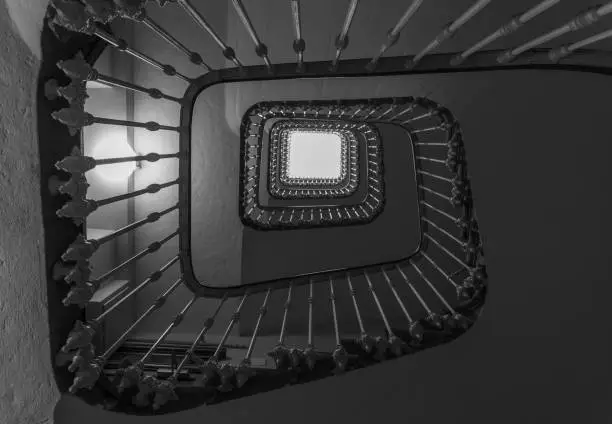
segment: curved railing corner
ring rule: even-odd
[[[49,26],[43,33],[43,57],[38,100],[43,194],[48,262],[53,264],[49,277],[52,339],[60,387],[71,393],[102,393],[91,402],[133,413],[171,412],[204,403],[211,403],[337,374],[447,342],[464,333],[477,318],[486,293],[488,276],[484,259],[484,243],[477,222],[461,126],[449,109],[425,96],[313,105],[307,110],[287,103],[274,109],[281,116],[321,117],[358,123],[383,123],[401,126],[411,137],[420,215],[421,241],[418,251],[403,260],[319,272],[234,287],[207,287],[195,279],[191,265],[190,242],[190,172],[191,114],[196,97],[209,86],[226,82],[331,77],[381,76],[441,72],[509,71],[519,69],[569,70],[611,74],[610,55],[584,48],[612,36],[612,29],[551,50],[540,46],[565,34],[580,31],[612,12],[612,1],[580,12],[561,26],[504,52],[482,50],[491,43],[521,29],[561,0],[545,0],[510,18],[495,31],[456,55],[432,53],[492,1],[477,0],[418,53],[407,57],[382,57],[399,39],[402,31],[428,2],[414,0],[390,30],[380,49],[369,58],[342,60],[359,9],[359,0],[349,0],[346,15],[335,42],[335,56],[328,61],[308,62],[302,9],[307,2],[289,1],[286,18],[292,20],[296,38],[289,47],[296,53],[296,63],[273,64],[273,54],[261,39],[243,1],[230,1],[264,65],[245,65],[190,0],[157,0],[158,6],[179,7],[216,43],[223,58],[232,62],[236,68],[214,70],[200,54],[190,49],[147,14],[147,0],[51,0],[46,20]],[[180,141],[178,152],[169,154],[154,153],[105,159],[83,156],[79,138],[81,128],[92,125],[115,125],[178,133]],[[84,111],[89,81],[148,95],[153,99],[175,103],[182,111],[179,125],[103,118]],[[179,160],[179,177],[124,194],[100,200],[89,199],[86,172],[112,163]],[[175,186],[179,188],[179,203],[151,213],[99,239],[87,239],[83,230],[89,214],[113,203],[165,191]],[[176,96],[153,87],[145,87],[98,72],[93,65],[105,46],[111,47],[186,84],[184,96]],[[160,266],[123,294],[117,302],[93,319],[86,319],[83,311],[101,285],[158,251],[173,238],[179,238],[179,251],[159,261]],[[112,269],[94,278],[90,261],[101,246],[134,231],[151,226],[165,216],[177,216],[177,227]],[[110,24],[116,19],[126,19],[142,25],[205,72],[192,78],[140,51],[112,33]],[[219,301],[168,375],[161,377],[150,370],[151,359],[198,301],[215,297]],[[175,281],[109,346],[97,353],[93,341],[107,317],[164,276],[176,273]],[[132,333],[147,318],[161,309],[180,285],[192,290],[191,298],[136,361],[127,361],[119,353]],[[252,356],[264,319],[275,304],[271,296],[284,290],[277,345],[268,355],[274,360],[274,371],[254,366]],[[236,365],[223,358],[232,329],[240,322],[247,300],[257,294],[265,295],[254,318],[255,325],[244,355]],[[322,293],[328,301],[335,347],[330,353],[316,347],[313,297]],[[307,345],[301,348],[287,343],[296,290],[307,289]],[[343,338],[337,305],[339,286],[347,290],[360,334],[354,339]],[[237,304],[218,342],[204,359],[201,354],[208,333],[230,298]],[[372,299],[385,334],[374,336],[360,306],[360,293]],[[391,322],[391,309],[401,310],[402,323]],[[384,304],[382,289],[393,295],[393,306]],[[109,364],[119,355],[121,364],[108,374]],[[253,190],[243,185],[240,189],[248,200]],[[186,375],[195,377],[195,384],[181,384]],[[410,307],[409,296],[419,307]]]

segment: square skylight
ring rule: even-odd
[[[287,141],[288,155],[286,169],[286,178],[292,179],[337,180],[342,180],[345,168],[343,165],[343,141],[339,133],[328,131],[311,131],[293,130],[288,133]]]
[[[341,107],[337,112],[324,103],[316,105],[314,117],[299,111],[308,103],[298,102],[293,104],[264,102],[254,106],[245,113],[241,127],[242,136],[241,159],[241,191],[240,214],[244,225],[260,229],[300,228],[358,224],[368,222],[376,218],[383,210],[385,201],[381,143],[378,128],[366,122],[355,122],[333,114],[346,113]]]
[[[359,148],[355,128],[351,129],[347,128],[341,123],[328,121],[324,122],[297,120],[281,120],[272,125],[270,129],[268,186],[270,195],[278,199],[335,198],[350,196],[356,192],[359,182]]]

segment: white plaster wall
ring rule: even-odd
[[[15,29],[30,50],[31,54],[39,58],[41,57],[41,51],[40,34],[43,20],[49,0],[5,0],[9,15],[12,22],[13,29]],[[6,14],[3,11],[3,16]]]
[[[39,170],[35,120],[35,95],[40,47],[40,31],[46,1],[7,0],[7,4],[0,2],[0,232],[0,424],[52,423],[52,410],[60,396],[53,378],[49,354],[49,345],[42,219],[40,200]]]
[[[226,167],[235,152],[231,146],[210,142],[212,150],[195,165],[206,178],[199,194],[209,199],[207,207],[193,217],[194,232],[191,238],[203,241],[192,246],[197,261],[206,263],[206,273],[197,275],[201,280],[213,285],[236,285],[240,281],[241,226],[234,213],[236,206],[237,170],[233,166]],[[215,69],[224,67],[225,60],[214,41],[185,15],[184,11],[176,4],[161,8],[151,1],[147,9],[150,16],[189,48],[201,54],[205,61]],[[203,74],[205,69],[189,63],[185,55],[161,40],[143,25],[132,26],[134,47],[164,63],[172,64],[180,72],[191,77]],[[189,290],[181,287],[170,296],[165,306],[150,317],[133,333],[133,337],[158,337],[171,320],[193,296]],[[148,96],[135,94],[135,121],[153,121],[176,126],[179,121],[179,107],[173,102],[152,99]],[[133,82],[148,87],[156,87],[171,95],[181,97],[187,86],[182,80],[167,76],[150,66],[135,60]],[[135,147],[140,152],[176,153],[178,146],[178,134],[166,131],[151,132],[141,129],[135,129]],[[161,160],[155,163],[148,163],[135,174],[136,190],[155,182],[170,181],[178,176],[178,160]],[[136,233],[136,252],[175,231],[178,225],[178,214],[174,212]],[[172,187],[155,194],[135,198],[136,219],[141,219],[153,211],[165,209],[175,204],[178,198],[178,188]],[[199,0],[193,2],[222,38],[226,38],[226,26],[229,2],[225,0]],[[179,251],[176,237],[158,251],[140,260],[136,268],[137,282],[141,282]],[[216,306],[216,300],[199,300],[192,308],[179,328],[171,334],[170,339],[199,331],[203,321]],[[178,278],[178,266],[174,265],[159,281],[137,294],[137,313],[141,313]],[[224,333],[222,317],[209,333],[214,334]],[[219,93],[211,101],[213,106],[222,104],[225,98]],[[231,300],[224,310],[228,317],[233,309]],[[117,28],[118,33],[124,36],[125,28]],[[225,196],[229,185],[231,196]],[[219,114],[213,110],[215,119]]]

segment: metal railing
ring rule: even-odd
[[[191,117],[195,96],[211,85],[224,82],[331,77],[402,75],[424,72],[466,72],[531,68],[577,70],[612,74],[608,57],[582,48],[611,36],[611,30],[578,39],[558,49],[540,49],[543,44],[569,32],[579,31],[612,12],[612,1],[578,14],[566,24],[504,52],[481,50],[495,40],[517,31],[561,1],[545,0],[516,16],[498,30],[456,54],[431,54],[487,5],[491,0],[478,0],[413,57],[382,57],[421,10],[431,6],[426,1],[414,0],[391,29],[380,50],[369,59],[341,60],[348,43],[349,31],[360,31],[353,23],[360,1],[350,0],[344,21],[335,42],[335,56],[325,62],[308,62],[302,8],[309,4],[290,0],[286,14],[294,26],[296,63],[273,64],[266,44],[261,40],[242,0],[231,1],[265,65],[245,65],[208,22],[199,7],[186,0],[159,1],[160,5],[172,2],[209,35],[236,68],[213,70],[203,59],[146,15],[147,0],[118,2],[52,0],[48,18],[50,26],[82,34],[67,41],[65,49],[50,51],[45,61],[55,61],[62,74],[48,66],[42,73],[46,96],[39,100],[53,111],[47,125],[53,127],[53,118],[68,127],[68,134],[61,134],[55,126],[54,141],[62,146],[64,159],[41,164],[49,176],[49,188],[54,196],[67,196],[71,199],[49,198],[44,208],[56,208],[56,216],[47,216],[45,225],[65,228],[63,240],[74,235],[69,244],[59,240],[48,251],[61,250],[51,278],[65,282],[63,304],[85,307],[101,283],[157,251],[170,240],[178,236],[180,249],[118,301],[115,305],[93,320],[73,319],[67,338],[57,357],[58,365],[66,365],[74,377],[69,390],[72,394],[100,383],[121,400],[121,393],[132,390],[131,404],[162,411],[180,400],[180,375],[190,361],[200,370],[199,397],[203,403],[212,397],[222,400],[236,395],[246,384],[267,386],[271,380],[285,382],[340,373],[361,366],[424,349],[460,336],[475,321],[485,295],[487,275],[483,257],[483,245],[475,214],[462,129],[450,110],[428,98],[378,99],[353,105],[351,110],[328,111],[326,119],[374,124],[387,123],[400,125],[410,133],[414,154],[422,237],[418,251],[403,260],[319,272],[227,288],[204,287],[193,276],[190,248],[189,198]],[[77,146],[79,129],[91,125],[112,125],[178,132],[180,140],[179,152],[104,159],[83,156]],[[174,126],[97,117],[84,111],[87,80],[119,87],[180,105],[182,121]],[[181,164],[179,178],[102,200],[88,200],[86,172],[96,167],[122,162],[176,160]],[[81,227],[92,212],[107,205],[162,190],[176,184],[179,188],[178,204],[150,215],[99,239],[85,239]],[[98,41],[188,84],[182,99],[100,73],[92,67],[97,54],[80,54]],[[139,359],[121,369],[113,386],[104,373],[105,364],[143,321],[162,308],[180,285],[192,290],[192,297]],[[220,301],[193,339],[181,360],[168,378],[157,378],[145,370],[145,364],[171,332],[175,330],[200,298],[216,298]],[[144,24],[158,36],[208,72],[193,79],[135,49],[111,33],[107,24],[120,17]],[[151,225],[176,210],[179,216],[177,229],[97,278],[93,278],[90,260],[102,244]],[[179,276],[104,352],[96,353],[91,342],[106,318],[144,289],[171,272]],[[265,293],[247,349],[239,365],[232,365],[219,358],[249,296]],[[296,291],[302,286],[308,286],[308,341],[304,349],[286,344]],[[316,348],[313,304],[317,295],[328,297],[335,348],[330,352]],[[240,299],[211,358],[202,362],[194,355],[229,299]],[[279,329],[277,346],[269,353],[276,365],[275,372],[254,367],[251,358],[263,324]],[[359,334],[355,343],[343,339],[337,303],[339,286],[348,289]],[[374,336],[359,304],[370,296],[384,325],[384,336]],[[282,319],[276,323],[265,322],[268,310],[282,308]],[[399,307],[404,322],[393,322],[388,311]],[[287,290],[283,306],[270,300],[273,294]],[[379,291],[390,290],[392,302],[386,305]],[[298,109],[287,108],[277,113],[294,118]],[[248,184],[242,187],[246,197],[253,192]],[[365,293],[358,289],[358,282],[365,283]],[[577,64],[570,60],[579,55]]]

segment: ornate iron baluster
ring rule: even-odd
[[[612,12],[612,1],[600,6],[596,6],[577,16],[566,24],[530,41],[519,46],[513,49],[510,49],[501,54],[496,60],[500,63],[507,63],[511,61],[519,55],[538,46],[555,39],[567,33],[575,31],[589,26],[597,21],[602,17]]]
[[[278,342],[276,346],[272,351],[268,353],[268,356],[272,357],[275,362],[277,368],[283,369],[289,366],[290,356],[290,350],[285,347],[286,328],[287,324],[288,314],[291,306],[292,298],[293,283],[290,283],[288,290],[287,298],[284,307],[283,317]]]
[[[244,25],[248,32],[255,45],[255,51],[257,55],[263,59],[269,71],[272,72],[273,68],[268,56],[268,49],[266,45],[261,42],[248,15],[244,6],[241,0],[231,0],[234,7],[240,19]]]
[[[199,363],[195,356],[195,349],[207,332],[213,325],[216,317],[227,298],[225,295],[221,300],[214,314],[206,320],[203,327],[196,337],[173,373],[166,381],[163,381],[158,384],[155,391],[155,397],[153,403],[153,409],[156,410],[165,404],[170,400],[177,400],[178,398],[174,392],[180,372],[190,358],[195,362]]]
[[[349,40],[348,34],[358,5],[360,0],[350,0],[350,2],[344,22],[340,34],[336,38],[335,47],[336,45],[336,51],[334,60],[332,61],[331,70],[336,71],[342,51],[348,46]]]
[[[469,216],[456,217],[424,201],[419,202],[424,205],[430,209],[433,210],[451,220],[459,227],[463,229],[463,228],[467,228],[470,220]]]
[[[90,264],[89,259],[84,259],[78,260],[74,266],[65,268],[61,262],[57,263],[54,269],[54,278],[58,279],[63,278],[67,283],[71,284],[71,289],[62,301],[65,306],[74,304],[83,308],[91,298],[101,283],[140,258],[159,249],[161,245],[176,234],[176,233],[161,241],[152,243],[149,247],[126,261],[117,267],[95,280],[90,280],[92,270]],[[56,271],[66,271],[63,273],[56,273]]]
[[[447,182],[452,183],[453,181],[453,179],[435,174],[425,171],[419,169],[418,171],[417,169],[417,173],[424,175],[429,176],[436,179]]]
[[[416,142],[418,143],[413,143],[417,146],[441,146],[448,147],[448,143],[444,142]]]
[[[391,104],[388,109],[376,118],[376,120],[380,120],[386,116],[397,108],[397,105],[395,104]]]
[[[580,41],[565,45],[553,50],[549,53],[549,57],[551,61],[557,62],[571,54],[575,51],[589,45],[611,37],[612,37],[612,29],[611,29],[586,38]]]
[[[545,0],[522,14],[514,18],[491,34],[481,40],[471,47],[460,54],[454,56],[451,61],[451,65],[456,66],[460,64],[473,54],[498,39],[514,32],[527,22],[539,15],[551,7],[560,2],[560,0]]]
[[[469,288],[463,285],[460,285],[455,282],[448,273],[445,272],[434,260],[429,257],[426,252],[422,251],[420,253],[451,285],[455,288],[458,298],[462,300],[470,298],[470,292]]]
[[[242,64],[237,58],[233,49],[224,43],[222,39],[217,34],[204,18],[191,4],[188,0],[175,0],[197,24],[211,36],[216,43],[221,49],[225,58],[232,61],[236,66],[242,68]]]
[[[395,297],[406,317],[409,323],[409,330],[413,343],[418,344],[422,340],[423,334],[423,329],[418,322],[413,319],[409,313],[404,303],[398,293],[395,284],[388,275],[386,271],[382,267],[381,269],[382,273],[389,287],[393,293]]]
[[[392,29],[388,31],[387,40],[381,47],[377,54],[366,66],[367,70],[372,71],[375,69],[379,60],[389,48],[393,46],[399,40],[400,33],[410,19],[417,11],[423,2],[423,0],[414,0],[413,2]]]
[[[97,117],[74,106],[69,108],[64,108],[58,111],[52,112],[51,116],[68,127],[71,135],[75,135],[78,130],[83,127],[95,124],[102,124],[144,128],[150,131],[167,130],[181,132],[183,128],[172,126],[162,125],[156,122],[151,121],[145,123],[125,120],[121,120]]]
[[[362,347],[366,353],[370,353],[374,350],[375,341],[372,337],[367,334],[364,326],[357,300],[357,292],[352,283],[351,279],[350,274],[347,274],[347,281],[351,295],[358,323],[360,330],[360,336],[359,341]]]
[[[167,242],[179,234],[176,230],[175,232],[169,235],[160,241],[154,242],[150,244],[147,248],[141,251],[137,254],[128,259],[116,267],[90,282],[95,287],[99,287],[100,284],[118,273],[133,263],[146,256],[157,251]]]
[[[425,217],[421,217],[421,219],[439,231],[444,234],[449,238],[457,243],[460,247],[465,248],[466,248],[466,243],[461,240],[455,236],[439,226],[432,221]]]
[[[462,266],[467,270],[471,272],[474,269],[468,265],[464,262],[442,245],[428,233],[424,233],[423,235],[428,239],[431,241],[443,251],[446,253],[458,263]]]
[[[166,99],[180,104],[183,100],[166,94],[155,88],[149,89],[136,84],[105,75],[100,73],[85,61],[83,54],[79,52],[73,59],[60,61],[56,64],[72,81],[71,85],[64,87],[57,87],[57,80],[50,80],[46,86],[46,94],[49,99],[53,99],[58,95],[65,97],[71,105],[82,105],[87,97],[85,81],[95,81],[108,86],[124,88],[125,89],[146,94],[155,99]]]
[[[95,159],[96,166],[100,165],[104,165],[120,163],[133,161],[140,162],[144,161],[147,162],[156,162],[161,159],[178,158],[182,155],[180,153],[168,154],[149,153],[145,155],[139,155],[128,157],[117,158]]]
[[[166,94],[155,88],[150,89],[131,83],[112,77],[106,75],[98,74],[96,78],[91,80],[108,86],[115,87],[123,88],[132,91],[138,92],[149,95],[152,99],[163,99],[175,102],[176,103],[182,104],[182,99]]]
[[[315,349],[313,329],[313,311],[314,291],[312,279],[309,283],[309,296],[307,300],[308,304],[308,340],[306,349],[304,351],[304,356],[307,365],[310,370],[313,370],[316,364],[317,356]]]
[[[303,69],[303,58],[306,45],[305,41],[302,36],[301,16],[300,9],[300,0],[291,0],[291,6],[296,38],[293,43],[293,49],[297,56],[297,72],[301,72]]]
[[[151,162],[155,162],[161,159],[176,158],[180,158],[180,153],[170,154],[166,154],[150,153],[145,155],[141,155],[125,157],[98,159],[91,157],[81,155],[79,150],[75,149],[72,155],[67,157],[60,161],[56,162],[55,167],[58,169],[71,173],[84,173],[98,166],[128,162],[139,162],[144,161]]]
[[[420,185],[417,185],[418,188],[428,192],[442,199],[447,201],[452,204],[452,202],[451,197],[444,195],[440,193],[425,186],[418,184]]]
[[[446,130],[449,128],[448,124],[444,123],[438,124],[440,125],[425,128],[421,128],[412,130],[411,133],[415,134],[440,130]]]
[[[378,108],[378,106],[376,105],[370,105],[370,110],[365,116],[360,118],[360,120],[366,121],[367,120],[375,113],[377,112]],[[371,132],[372,132],[370,129],[363,134],[367,134]]]
[[[113,240],[148,223],[152,223],[157,221],[163,216],[179,208],[178,204],[159,212],[155,212],[148,215],[147,217],[119,229],[109,234],[98,239],[91,239],[87,240],[83,235],[78,235],[76,241],[72,243],[61,257],[63,261],[82,261],[90,259],[100,246],[105,243]]]
[[[232,382],[235,376],[235,371],[231,365],[225,364],[220,367],[217,363],[222,349],[227,340],[231,331],[240,318],[240,313],[245,302],[249,295],[249,293],[245,292],[230,321],[212,357],[201,367],[204,374],[204,384],[208,384],[213,381],[215,376],[219,376],[221,380],[221,385],[217,388],[223,392],[230,391],[234,388]]]
[[[401,116],[411,112],[418,106],[418,103],[417,102],[413,102],[412,104],[402,111],[391,117],[386,120],[389,121],[394,121]]]
[[[155,411],[171,399],[177,399],[174,389],[174,385],[171,381],[159,382],[156,378],[149,376],[144,376],[142,372],[144,365],[149,357],[150,357],[161,343],[165,340],[172,330],[178,326],[183,320],[185,315],[198,298],[196,294],[175,317],[145,354],[137,361],[126,369],[122,382],[125,380],[125,374],[130,374],[133,370],[136,375],[141,374],[137,382],[139,392],[133,399],[133,403],[138,406],[146,406],[150,403],[149,394],[155,394],[155,399],[152,406]]]
[[[111,306],[93,320],[91,321],[97,325],[99,325],[110,314],[146,287],[152,283],[159,280],[167,270],[179,260],[180,256],[178,254],[158,270],[154,272],[146,279]],[[175,285],[181,284],[184,281],[180,278]],[[157,308],[162,307],[161,303]]]
[[[202,328],[197,335],[187,351],[170,378],[168,379],[174,382],[178,381],[178,377],[181,371],[186,364],[190,359],[197,363],[198,361],[195,357],[195,352],[197,345],[201,343],[204,339],[207,332],[211,329],[215,322],[215,320],[222,307],[225,303],[227,299],[227,296],[224,296],[220,301],[214,313],[210,317],[205,320]]]
[[[179,184],[180,180],[176,180],[162,184],[151,184],[146,188],[132,192],[100,200],[82,199],[76,199],[68,202],[60,209],[56,213],[58,217],[72,218],[76,225],[81,225],[86,217],[100,207],[106,205],[138,196],[144,194],[156,193],[157,192],[164,188]]]
[[[423,57],[438,47],[446,40],[453,36],[455,32],[459,30],[462,26],[479,12],[491,2],[491,0],[477,0],[472,6],[453,22],[446,26],[438,36],[433,40],[421,51],[411,59],[407,61],[405,66],[409,68],[416,66]]]
[[[391,349],[394,355],[399,356],[403,354],[406,347],[405,343],[394,334],[376,291],[376,290],[366,270],[363,272],[366,279],[368,286],[384,324],[388,334],[389,340],[379,337],[376,338],[376,342],[377,346],[375,358],[381,360],[385,359],[388,348]]]
[[[212,357],[206,364],[205,366],[210,372],[210,368],[214,368],[221,378],[221,384],[218,388],[221,392],[229,391],[233,389],[232,381],[235,376],[235,371],[231,365],[225,364],[220,367],[215,362],[219,360],[219,355],[221,354],[221,350],[225,344],[230,333],[240,318],[240,313],[244,304],[249,295],[247,291],[242,297],[238,306],[233,314],[231,319]]]
[[[336,299],[334,291],[333,283],[333,279],[330,275],[329,279],[330,299],[336,344],[336,346],[333,352],[332,356],[336,366],[335,372],[340,373],[344,372],[348,363],[348,354],[344,348],[341,342],[338,321],[336,306]]]
[[[117,0],[113,2],[104,2],[93,0],[85,0],[81,2],[70,2],[58,0],[51,2],[54,13],[50,14],[49,26],[55,31],[55,26],[61,26],[68,30],[96,36],[103,40],[112,46],[162,71],[169,76],[177,76],[190,84],[191,79],[177,72],[173,66],[163,64],[129,47],[125,40],[118,39],[100,28],[98,24],[108,24],[118,16],[124,17],[129,19],[138,20],[146,15],[145,6],[147,0],[132,0],[128,2],[121,0]]]
[[[185,54],[193,64],[204,67],[209,71],[214,70],[209,65],[204,62],[200,54],[192,51],[174,37],[156,22],[145,14],[142,18],[137,20],[141,22],[156,34],[175,48]]]
[[[254,375],[251,366],[251,357],[255,344],[263,319],[267,312],[267,306],[271,290],[272,289],[268,289],[261,307],[260,307],[258,316],[254,330],[246,353],[237,370],[236,371],[236,384],[237,388],[242,387],[251,376]]]
[[[441,319],[438,314],[434,313],[408,278],[404,272],[399,265],[396,265],[396,268],[415,296],[419,301],[427,313],[427,321],[433,326],[438,329],[442,329],[442,323]]]
[[[457,326],[466,330],[469,324],[466,317],[458,313],[449,303],[435,287],[416,264],[411,259],[410,263],[412,266],[445,306],[447,310],[451,313],[452,325]]]
[[[160,296],[156,299],[146,311],[139,316],[129,328],[125,330],[119,338],[109,347],[105,351],[99,358],[102,362],[106,362],[111,356],[127,338],[138,325],[155,311],[160,309],[165,303],[168,297],[184,282],[182,279],[178,279]],[[130,298],[135,293],[146,285],[142,283],[138,290],[133,290],[127,295],[121,299],[121,303]],[[95,319],[94,322],[100,324],[104,318],[112,311],[110,309]],[[155,281],[150,278],[144,281],[148,283]],[[112,310],[114,310],[119,306],[113,305]]]
[[[154,353],[157,348],[167,337],[173,329],[182,323],[186,314],[196,301],[199,297],[195,294],[190,300],[183,308],[175,317],[149,349],[136,363],[144,364],[150,356]]]
[[[380,199],[376,197],[372,194],[370,193],[368,196],[368,198],[370,198],[375,201],[376,205],[379,205],[381,201]]]
[[[175,76],[190,84],[192,79],[180,73],[171,65],[163,64],[148,56],[134,49],[130,48],[125,40],[116,38],[101,29],[96,27],[93,33],[95,35],[120,51],[124,52],[138,59],[147,64],[160,70],[169,76]]]
[[[351,120],[355,118],[355,116],[361,112],[363,108],[367,107],[367,105],[366,105],[360,104],[362,105],[357,105],[357,106],[356,110],[353,113],[349,118]],[[361,130],[363,128],[361,127],[357,128]]]
[[[162,306],[166,299],[177,286],[183,282],[180,278],[171,288],[164,293],[163,298],[158,307],[151,308],[134,323],[120,337],[103,355],[96,357],[92,341],[95,334],[100,328],[101,316],[86,324],[78,320],[70,333],[56,360],[60,359],[63,356],[68,357],[72,356],[72,361],[68,369],[71,372],[76,372],[73,383],[69,389],[69,393],[75,393],[81,388],[91,389],[100,376],[104,364],[108,358],[127,337],[132,330],[147,316],[155,309]],[[141,375],[140,368],[135,368],[136,375],[131,374],[123,375],[130,383],[138,381]]]
[[[433,117],[437,115],[439,111],[436,109],[432,109],[425,113],[417,116],[413,117],[401,122],[402,126],[403,125],[414,122],[418,120],[425,119],[431,117]]]

